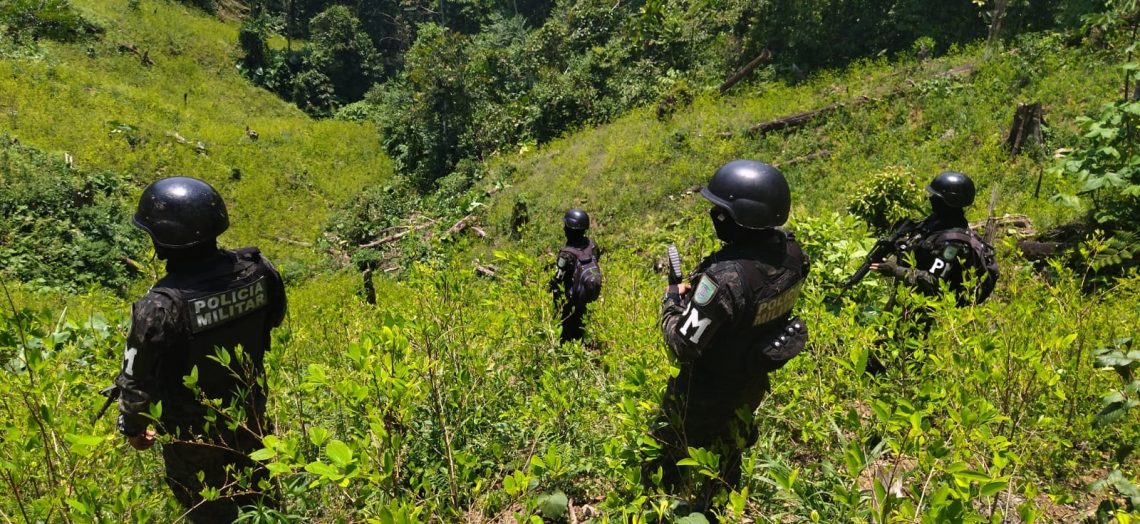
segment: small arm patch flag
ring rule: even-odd
[[[693,297],[693,301],[698,305],[707,305],[715,295],[718,289],[718,285],[706,276],[702,276]]]

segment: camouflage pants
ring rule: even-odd
[[[579,306],[566,303],[562,307],[561,313],[562,323],[561,343],[564,343],[575,340],[581,340],[584,336],[584,318],[586,311],[586,306]]]
[[[196,523],[230,523],[237,517],[241,507],[259,503],[270,506],[275,505],[271,497],[259,492],[257,486],[259,481],[268,477],[265,469],[246,455],[261,447],[260,440],[250,436],[233,448],[221,441],[177,441],[164,445],[162,449],[166,473],[166,482],[177,500],[187,510],[189,521]],[[217,489],[220,497],[207,501],[201,494],[203,488]]]
[[[753,445],[759,437],[753,419],[753,412],[759,404],[760,398],[697,402],[684,398],[666,402],[661,416],[649,434],[661,446],[658,455],[642,463],[642,483],[648,489],[654,488],[652,476],[661,470],[661,486],[666,492],[678,495],[690,494],[695,505],[704,508],[711,507],[718,494],[740,488],[742,473],[742,457],[744,450]],[[678,461],[689,457],[689,447],[704,448],[717,454],[720,460],[718,478],[705,478],[699,487],[685,471],[694,469],[677,466]],[[763,376],[761,392],[766,392],[768,388],[767,376]]]

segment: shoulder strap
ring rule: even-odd
[[[971,230],[957,228],[946,230],[939,233],[936,238],[942,241],[955,241],[968,244],[980,256],[984,255],[987,250],[992,250],[992,247]]]
[[[770,265],[755,260],[741,259],[735,261],[749,281],[749,288],[754,300],[768,298],[761,296],[760,291],[768,282],[774,282],[781,292],[792,285],[786,285],[787,276],[799,274],[806,278],[806,256],[796,241],[787,241],[785,245],[786,253],[780,265]]]
[[[234,252],[240,259],[252,261],[256,262],[261,260],[262,258],[259,248],[250,246],[252,247],[245,247],[233,250]]]
[[[567,252],[575,256],[575,258],[581,261],[587,260],[593,257],[593,249],[594,245],[592,243],[584,248],[578,248],[570,246],[564,246],[561,251]]]

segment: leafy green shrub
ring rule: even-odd
[[[471,98],[468,88],[469,79],[464,70],[468,60],[466,52],[467,37],[433,24],[421,25],[416,42],[406,55],[406,69],[400,80],[387,82],[371,95],[378,105],[378,125],[385,150],[396,164],[397,171],[406,177],[420,191],[430,191],[435,180],[449,173],[458,161],[469,153],[460,140],[470,125]]]
[[[1097,271],[1119,272],[1140,264],[1140,130],[1140,101],[1128,95],[1122,99],[1103,105],[1097,117],[1078,117],[1085,141],[1069,155],[1051,168],[1051,172],[1069,177],[1080,184],[1076,194],[1059,194],[1054,198],[1075,208],[1081,207],[1082,197],[1088,200],[1088,222],[1096,228],[1106,231],[1109,236],[1102,242],[1094,242],[1088,258],[1090,266]],[[1140,83],[1140,64],[1132,62],[1124,65],[1125,89]]]
[[[1096,118],[1082,117],[1079,121],[1084,132],[1085,143],[1059,165],[1061,171],[1081,183],[1078,194],[1091,200],[1091,218],[1096,225],[1112,228],[1129,228],[1134,230],[1140,226],[1140,101],[1126,100],[1107,104],[1102,107],[1100,115]],[[1140,77],[1135,66],[1126,70],[1128,75],[1140,82]],[[1074,203],[1076,196],[1061,196],[1068,201]]]
[[[387,235],[398,233],[400,229],[408,227],[405,223],[408,216],[418,204],[419,199],[410,189],[400,183],[373,187],[361,192],[343,209],[333,214],[327,222],[325,236],[331,247],[348,254],[358,267],[376,267],[383,257],[377,250],[357,248],[362,244],[377,240]]]
[[[10,37],[18,39],[24,35],[33,39],[44,38],[65,42],[72,42],[103,33],[103,29],[86,20],[72,8],[68,0],[8,0],[0,5],[0,27]]]
[[[881,235],[890,231],[892,225],[905,218],[913,218],[923,213],[924,193],[917,183],[915,175],[907,169],[900,167],[892,167],[868,177],[861,182],[847,208],[851,213],[867,222],[873,231]]]
[[[363,31],[359,20],[347,7],[338,5],[329,8],[312,19],[310,23],[311,36],[310,53],[306,60],[306,67],[319,71],[328,78],[338,106],[360,100],[371,86],[379,77],[379,56],[370,38]]]
[[[242,52],[242,58],[240,65],[248,74],[260,76],[262,70],[269,65],[270,51],[268,44],[268,20],[263,16],[253,16],[243,19],[238,35],[238,44]]]
[[[122,177],[109,172],[93,173],[72,170],[64,161],[27,147],[10,145],[7,136],[0,136],[0,259],[4,260],[2,276],[28,282],[37,282],[40,286],[76,291],[97,283],[124,291],[132,276],[128,269],[128,259],[145,252],[144,235],[132,229],[129,222],[131,210],[126,204],[128,184]]]

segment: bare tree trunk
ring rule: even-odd
[[[991,23],[989,28],[987,42],[990,52],[995,49],[1000,35],[1002,23],[1009,6],[1009,0],[995,0],[994,7],[991,13]]]

